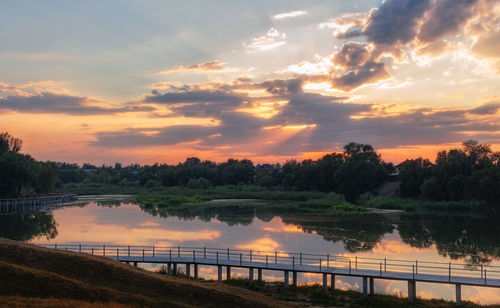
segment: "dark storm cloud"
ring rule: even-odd
[[[474,15],[475,5],[479,2],[476,0],[438,0],[433,6],[427,14],[418,35],[419,40],[426,42],[431,42],[441,38],[446,35],[452,35],[458,32],[458,30]]]
[[[174,92],[169,92],[162,94],[152,95],[148,96],[143,100],[146,102],[162,103],[173,104],[177,103],[204,102],[227,104],[236,105],[242,102],[244,99],[242,95],[225,92],[217,90],[188,90],[190,91]]]
[[[390,74],[387,69],[385,63],[372,62],[368,62],[361,66],[342,75],[333,77],[332,80],[332,87],[346,91],[350,91],[361,86],[365,84],[377,82],[377,81],[389,78]]]
[[[213,134],[216,128],[207,126],[195,125],[177,125],[161,128],[144,130],[134,129],[129,129],[124,131],[112,132],[101,132],[96,134],[97,140],[90,145],[112,148],[148,146],[169,145],[195,141],[201,138],[206,138]]]
[[[368,44],[364,43],[351,41],[352,42],[345,43],[340,50],[340,51],[335,54],[332,60],[333,63],[345,67],[356,67],[365,64],[371,57],[371,53]]]
[[[469,110],[469,113],[479,115],[490,115],[495,114],[499,109],[500,111],[500,102],[492,102],[490,103],[484,104],[473,109]]]
[[[403,44],[407,43],[413,40],[418,30],[419,21],[429,7],[431,2],[428,0],[385,0],[379,8],[373,9],[370,13],[368,23],[363,31],[368,41],[370,41],[376,44],[391,45],[398,43]]]
[[[103,107],[95,106],[96,103],[103,103],[101,102],[92,101],[87,98],[49,93],[42,93],[42,94],[30,96],[8,96],[0,99],[0,109],[34,113],[60,113],[74,115],[90,115],[109,114],[129,112],[153,111],[155,109],[148,106],[144,106],[127,104],[123,104],[119,107]],[[89,102],[95,104],[93,105],[88,105]]]

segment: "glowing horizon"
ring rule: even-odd
[[[161,2],[138,3],[130,1],[63,3],[52,1],[5,4],[0,16],[7,31],[0,32],[0,67],[0,131],[6,131],[24,141],[24,151],[41,160],[102,164],[124,163],[178,163],[191,156],[217,161],[233,158],[248,158],[255,162],[283,162],[289,159],[316,159],[327,153],[339,152],[348,141],[372,144],[386,160],[394,163],[421,156],[434,161],[439,150],[459,147],[462,141],[474,139],[500,149],[500,3],[490,0],[432,0],[416,1],[379,0],[337,1],[315,0],[306,2],[292,1],[286,4],[246,2],[242,3],[212,2],[182,3],[173,7]]]

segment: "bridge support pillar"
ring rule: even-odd
[[[261,282],[262,282],[263,278],[262,275],[262,269],[259,268],[258,271],[258,281]]]
[[[295,271],[293,271],[292,276],[292,283],[293,287],[297,287],[297,272]]]
[[[168,263],[167,266],[167,275],[170,276],[172,275],[172,268],[171,263]]]
[[[324,293],[327,293],[328,292],[327,277],[328,275],[325,273],[321,274],[323,275],[323,289]]]
[[[221,283],[222,281],[222,266],[220,265],[218,265],[218,282]]]
[[[331,290],[334,291],[335,289],[335,274],[331,274]]]
[[[226,268],[226,279],[229,280],[231,279],[231,268],[232,267],[228,266]]]
[[[189,280],[191,277],[191,267],[190,263],[186,263],[186,278]]]
[[[197,279],[199,278],[198,264],[194,264],[194,278]]]
[[[289,284],[289,271],[284,271],[284,287],[287,288],[288,288]]]
[[[462,304],[461,295],[461,284],[456,284],[456,305],[460,305]]]
[[[370,295],[374,295],[374,278],[372,277],[369,278],[370,290]]]
[[[367,284],[368,280],[367,282],[367,277],[363,277],[363,296],[367,296],[368,295],[367,288],[368,287]]]
[[[408,298],[409,302],[414,302],[416,299],[416,282],[412,280],[409,280],[408,283]]]
[[[249,284],[251,285],[253,283],[254,275],[254,268],[250,267],[249,270]]]
[[[177,263],[173,263],[172,275],[175,276],[177,275]]]
[[[137,267],[137,262],[134,262],[133,265],[135,267]]]

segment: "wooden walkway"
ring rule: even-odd
[[[54,205],[74,201],[78,199],[78,194],[71,194],[65,193],[63,194],[54,194],[42,196],[26,198],[22,198],[0,199],[0,212],[6,212],[29,211],[33,211],[39,209],[40,206]]]
[[[335,290],[335,276],[360,277],[362,281],[364,295],[374,294],[374,279],[397,280],[403,280],[408,282],[408,299],[413,302],[416,298],[416,282],[421,282],[445,284],[454,284],[456,288],[456,303],[461,305],[461,285],[500,288],[500,266],[473,266],[466,264],[390,259],[383,259],[343,255],[317,254],[297,252],[261,251],[199,247],[173,247],[97,245],[69,244],[59,245],[42,245],[42,246],[63,250],[104,256],[122,262],[133,263],[135,267],[139,263],[154,263],[167,264],[169,274],[175,275],[177,271],[177,264],[186,264],[186,277],[191,278],[191,265],[194,265],[194,277],[198,279],[198,265],[218,266],[218,282],[222,281],[222,268],[226,267],[226,278],[231,279],[231,268],[249,268],[249,280],[251,284],[254,279],[254,269],[258,274],[258,280],[262,280],[262,270],[280,271],[284,273],[284,284],[288,287],[291,273],[293,286],[297,286],[297,273],[315,273],[323,276],[323,287],[326,293],[328,286],[328,276],[330,276],[330,287]]]

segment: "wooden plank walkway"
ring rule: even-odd
[[[77,200],[78,196],[77,194],[67,193],[61,194],[54,194],[42,196],[25,198],[20,198],[0,199],[0,212],[32,211],[36,210],[42,206],[52,205],[65,203]]]
[[[194,265],[194,276],[198,278],[198,265],[218,266],[218,280],[222,282],[222,267],[226,268],[226,279],[230,278],[231,268],[249,268],[249,282],[253,281],[254,270],[258,270],[258,279],[262,280],[262,270],[280,271],[284,273],[284,285],[289,286],[289,275],[292,274],[292,285],[297,286],[297,273],[311,273],[323,275],[323,288],[327,291],[328,275],[331,279],[331,286],[334,290],[335,276],[345,276],[362,278],[363,294],[368,295],[368,280],[370,285],[370,295],[373,291],[374,279],[397,280],[408,281],[408,293],[410,302],[416,299],[416,282],[447,284],[454,284],[456,288],[456,303],[461,304],[461,285],[500,288],[500,267],[485,265],[472,266],[468,264],[374,258],[345,255],[303,253],[299,252],[261,251],[199,247],[116,246],[116,245],[55,244],[42,246],[63,250],[104,256],[122,262],[133,263],[135,267],[139,263],[159,263],[168,265],[168,272],[175,275],[178,264],[186,264],[186,277],[191,278],[191,265]]]

